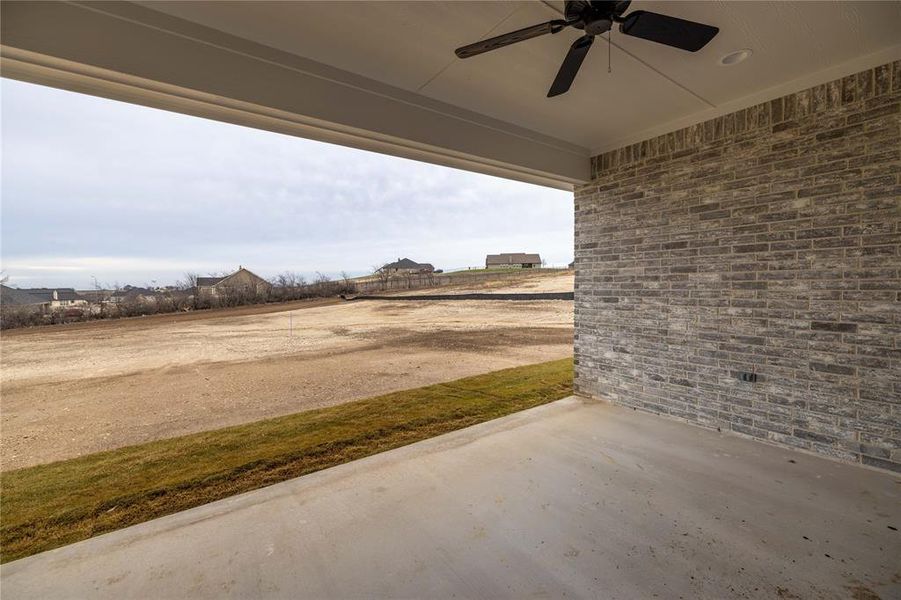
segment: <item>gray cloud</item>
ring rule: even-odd
[[[565,264],[572,259],[572,195],[567,192],[145,108],[8,80],[2,80],[2,259],[4,271],[16,285],[90,285],[92,275],[106,283],[174,282],[185,270],[203,272],[226,270],[242,264],[268,277],[282,270],[363,273],[380,261],[406,256],[448,268],[480,264],[489,251],[538,251],[552,264]]]

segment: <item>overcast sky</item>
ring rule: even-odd
[[[187,271],[203,274],[232,270],[242,265],[267,278],[283,271],[362,274],[378,263],[404,256],[447,269],[483,264],[486,253],[519,251],[538,252],[552,265],[564,265],[573,259],[572,193],[156,110],[4,79],[0,91],[2,118],[2,268],[11,285],[92,287],[93,276],[102,284],[172,284]]]

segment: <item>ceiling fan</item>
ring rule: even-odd
[[[572,44],[549,90],[547,97],[557,96],[568,91],[596,36],[610,31],[614,23],[618,23],[623,34],[656,42],[695,53],[705,46],[720,30],[716,27],[652,12],[639,10],[623,16],[632,0],[566,0],[563,19],[553,20],[467,45],[457,49],[455,53],[460,58],[467,58],[549,33],[555,34],[570,26],[586,32]]]

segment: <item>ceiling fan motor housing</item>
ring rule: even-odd
[[[613,24],[627,9],[632,0],[596,0],[592,1],[578,0],[570,0],[565,3],[565,20],[577,29],[584,30],[587,35],[600,35],[610,30]]]

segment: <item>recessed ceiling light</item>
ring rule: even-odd
[[[739,63],[750,57],[754,52],[750,49],[741,49],[725,55],[719,61],[720,66],[731,66]]]

